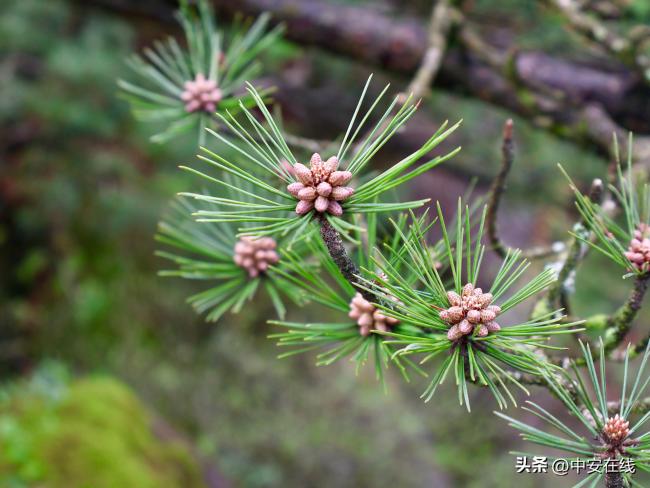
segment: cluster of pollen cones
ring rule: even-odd
[[[350,197],[354,192],[353,188],[344,186],[352,177],[352,173],[348,171],[338,171],[339,160],[334,156],[324,161],[318,153],[313,153],[310,162],[310,168],[300,163],[293,164],[293,172],[299,181],[287,185],[287,191],[299,200],[294,212],[301,216],[314,209],[320,213],[327,212],[336,216],[342,215],[343,209],[340,203]]]
[[[392,326],[398,323],[397,319],[384,315],[382,311],[376,307],[362,296],[361,293],[356,293],[350,303],[350,308],[349,317],[355,320],[360,328],[360,334],[363,336],[368,336],[372,330],[376,330],[384,332],[388,332]]]
[[[280,257],[276,251],[276,243],[274,239],[269,237],[265,237],[257,239],[249,236],[243,236],[236,244],[234,248],[234,262],[239,266],[248,272],[249,277],[253,278],[266,271],[270,265],[277,263]]]
[[[649,236],[650,232],[650,227],[646,224],[641,223],[634,232],[634,236],[630,242],[628,249],[625,253],[626,257],[638,271],[642,271],[644,272],[650,270],[650,240]]]
[[[199,73],[194,80],[184,82],[184,90],[181,95],[181,99],[185,102],[185,111],[190,112],[202,111],[209,112],[215,112],[217,104],[222,98],[222,92],[218,87],[216,81],[211,79],[206,79],[204,75]]]
[[[608,418],[603,428],[603,434],[609,442],[616,445],[624,441],[628,436],[630,431],[629,428],[629,421],[626,420],[618,414],[613,417]]]
[[[495,318],[500,314],[501,310],[499,306],[491,304],[493,297],[491,293],[483,293],[482,288],[476,288],[469,282],[463,287],[461,295],[453,291],[448,291],[447,296],[451,306],[447,309],[440,311],[440,318],[451,325],[447,335],[449,340],[455,341],[465,336],[475,333],[480,337],[485,337],[491,332],[498,332],[501,327],[495,322]]]

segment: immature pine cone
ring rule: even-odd
[[[210,79],[206,79],[204,75],[199,73],[194,81],[185,81],[184,86],[185,90],[181,93],[181,98],[185,103],[185,110],[188,112],[202,111],[209,112],[215,112],[217,104],[222,98],[222,92],[218,87],[216,81]]]
[[[375,329],[384,332],[388,332],[392,326],[398,323],[397,319],[384,315],[382,311],[374,306],[372,303],[363,298],[360,292],[356,294],[350,303],[350,308],[349,317],[356,320],[360,328],[360,335],[367,336]]]
[[[309,168],[299,162],[292,166],[299,181],[287,186],[287,190],[299,200],[295,210],[298,215],[306,214],[314,208],[320,213],[327,212],[336,216],[342,215],[343,211],[340,202],[350,197],[354,192],[354,188],[342,186],[352,178],[352,173],[348,171],[338,171],[339,160],[334,156],[323,162],[319,153],[314,153],[311,158]]]
[[[243,236],[236,244],[234,250],[234,262],[239,266],[246,270],[251,278],[257,277],[261,273],[265,272],[269,266],[278,262],[279,257],[276,251],[276,243],[274,239],[269,237],[257,238],[248,236]]]
[[[447,335],[449,340],[455,341],[466,335],[471,335],[477,328],[477,335],[481,337],[487,336],[489,332],[498,332],[501,328],[495,321],[496,316],[502,311],[498,305],[490,305],[493,299],[492,294],[482,292],[481,288],[476,288],[469,282],[462,288],[462,296],[453,291],[448,291],[447,296],[451,305],[448,309],[440,311],[440,318],[451,325]]]
[[[614,445],[617,445],[624,441],[629,435],[629,421],[627,421],[618,414],[614,415],[616,416],[608,418],[603,429],[603,433],[608,442]]]
[[[634,232],[634,236],[629,245],[628,249],[625,253],[626,258],[629,259],[635,268],[640,271],[648,271],[650,268],[650,239],[648,236],[650,229],[647,224],[641,223]]]

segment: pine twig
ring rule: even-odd
[[[428,91],[440,68],[441,63],[448,44],[448,36],[450,28],[452,24],[453,12],[450,5],[450,0],[437,0],[432,10],[429,23],[428,32],[428,44],[419,67],[415,74],[406,91],[400,94],[400,101],[405,101],[410,93],[416,100],[423,98]]]
[[[545,0],[546,4],[560,13],[572,29],[581,36],[604,51],[613,55],[623,62],[637,69],[647,79],[646,73],[650,66],[650,58],[639,52],[639,48],[647,41],[650,32],[646,26],[640,26],[629,30],[632,34],[627,37],[620,35],[610,28],[595,15],[591,15],[584,11],[580,3],[574,0]]]
[[[610,353],[620,344],[629,331],[632,323],[642,305],[644,297],[648,287],[648,281],[650,278],[650,273],[646,273],[641,275],[637,275],[634,280],[634,286],[632,291],[626,302],[619,308],[615,314],[608,318],[606,328],[606,333],[605,352]]]
[[[587,239],[588,235],[584,220],[581,220],[574,225],[574,232],[575,236],[571,238],[566,247],[566,252],[564,256],[562,264],[559,270],[557,280],[553,286],[549,289],[547,296],[547,301],[552,309],[558,299],[567,313],[569,313],[568,306],[567,292],[569,287],[568,284],[578,266],[586,253],[585,244],[577,235]],[[592,203],[599,204],[602,202],[604,191],[604,185],[601,179],[596,178],[592,182],[589,194],[589,198]]]
[[[514,148],[513,131],[514,125],[512,119],[508,119],[505,123],[503,129],[501,166],[499,172],[493,181],[488,194],[486,222],[488,239],[493,250],[503,259],[506,255],[509,247],[503,243],[499,236],[497,228],[497,221],[498,209],[500,205],[503,194],[506,188],[507,179],[514,161]],[[563,251],[566,247],[561,243],[555,243],[549,246],[540,246],[532,248],[522,252],[522,256],[528,259],[541,259],[556,255]]]
[[[631,48],[629,41],[606,27],[596,16],[590,15],[583,10],[579,3],[573,0],[545,0],[545,3],[560,13],[565,19],[571,28],[585,38],[613,54],[620,55]]]
[[[610,472],[609,471],[605,473],[605,484],[606,488],[624,488],[625,486],[622,474],[618,471]]]
[[[556,391],[552,388],[549,382],[542,376],[519,372],[520,371],[506,371],[508,372],[496,373],[493,377],[501,383],[506,383],[510,378],[516,381],[522,385],[533,386],[537,386],[541,388],[545,388],[551,395],[561,400],[557,395]],[[563,378],[556,376],[556,379],[559,380],[573,400],[578,404],[580,401],[578,394],[574,385]],[[472,379],[467,370],[466,375],[466,380],[480,387],[488,387],[476,378]]]
[[[630,412],[637,414],[642,415],[650,411],[650,397],[648,397],[637,400],[632,407]],[[620,412],[620,401],[611,401],[607,403],[608,411],[610,415],[614,415]]]
[[[636,344],[631,352],[631,356],[635,356],[644,352],[647,346],[650,341],[650,334]]]
[[[398,106],[405,103],[412,97],[418,103],[428,92],[440,68],[442,60],[448,44],[449,30],[455,18],[454,11],[450,6],[451,0],[437,0],[432,10],[428,30],[428,44],[419,66],[411,81],[405,91],[400,92],[397,96]],[[386,119],[385,123],[375,131],[381,133],[390,119]],[[368,138],[370,133],[358,140],[362,141]]]
[[[513,123],[513,119],[508,119],[505,123],[503,128],[502,145],[502,153],[501,166],[499,172],[493,182],[489,192],[487,213],[486,218],[488,238],[492,248],[501,258],[505,258],[508,248],[503,243],[498,235],[497,226],[497,214],[501,199],[506,187],[506,181],[514,160]]]
[[[500,169],[492,184],[488,193],[488,199],[487,204],[488,208],[486,218],[487,234],[491,247],[501,258],[505,258],[509,247],[503,242],[499,236],[497,228],[497,221],[498,211],[503,194],[506,188],[507,179],[514,161],[514,148],[513,131],[514,125],[512,119],[508,119],[505,123],[503,128],[502,145],[502,156]],[[522,256],[528,259],[541,259],[556,255],[563,251],[566,247],[561,243],[555,243],[549,246],[541,246],[532,248],[523,252]]]
[[[331,224],[323,214],[318,214],[318,219],[320,226],[320,231],[321,237],[326,246],[330,256],[344,277],[356,290],[360,292],[365,299],[372,303],[377,300],[372,293],[367,290],[359,280],[360,270],[347,253],[340,234]]]

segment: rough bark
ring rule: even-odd
[[[628,299],[612,317],[608,321],[607,328],[613,332],[606,342],[605,349],[608,353],[621,343],[629,331],[633,321],[642,306],[644,297],[648,288],[650,277],[649,273],[635,277],[633,289]]]
[[[624,488],[623,477],[620,472],[614,472],[612,473],[606,473],[605,480],[606,488]]]
[[[356,289],[360,292],[365,299],[371,302],[376,302],[375,296],[364,288],[358,277],[360,272],[357,266],[348,255],[339,232],[331,225],[325,216],[319,214],[318,219],[320,226],[320,231],[323,242],[324,242],[333,261],[339,269],[344,278]]]

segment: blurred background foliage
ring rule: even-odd
[[[385,395],[368,370],[356,377],[352,363],[316,369],[306,357],[279,362],[265,320],[273,315],[270,303],[258,302],[237,316],[227,316],[216,325],[204,323],[184,300],[199,288],[192,283],[155,276],[164,264],[154,256],[156,225],[171,196],[195,183],[175,167],[192,159],[196,149],[192,134],[177,142],[159,147],[148,142],[151,129],[135,123],[117,94],[115,80],[125,72],[124,57],[164,33],[157,24],[127,19],[74,2],[59,0],[4,0],[0,5],[0,364],[3,386],[0,395],[0,486],[159,486],[373,486],[453,486],[476,487],[502,486],[505,478],[522,487],[557,486],[553,476],[516,476],[509,450],[521,448],[515,436],[492,416],[493,402],[482,392],[473,390],[475,410],[469,417],[451,394],[425,406],[418,398],[424,384],[404,385],[395,374]],[[516,120],[517,158],[500,222],[510,244],[526,246],[561,238],[574,219],[568,186],[554,166],[560,161],[581,185],[604,172],[606,162]],[[500,131],[506,113],[480,102],[435,91],[422,111],[434,121],[465,119],[452,144],[463,144],[462,154],[415,185],[412,192],[452,202],[475,175],[481,190],[498,168]],[[266,58],[269,71],[307,69],[306,84],[338,90],[356,97],[368,68],[283,41]],[[522,34],[520,43],[564,52],[566,34],[552,14],[541,20],[531,1],[477,0],[488,22],[502,22],[505,13]],[[628,289],[613,266],[593,255],[578,275],[577,311],[613,311]],[[427,1],[408,3],[416,14],[426,10]],[[637,15],[648,15],[645,2],[634,2]],[[292,319],[311,317],[309,310],[293,310]],[[397,88],[407,80],[395,79]]]

